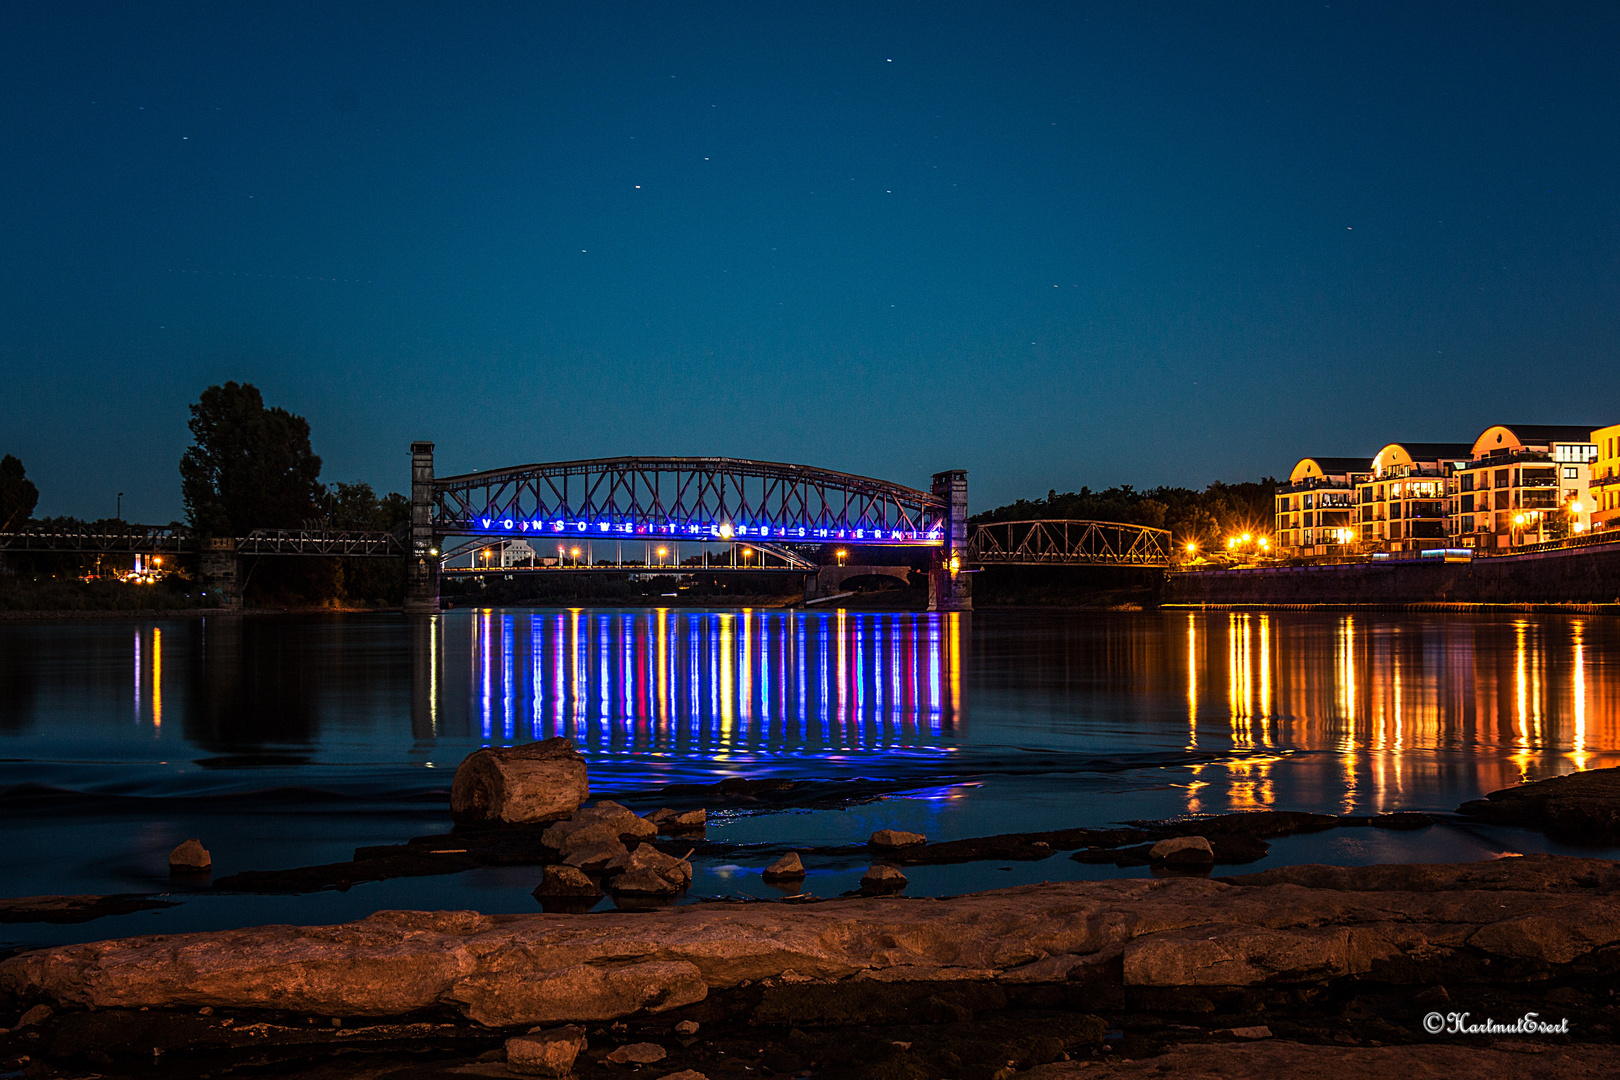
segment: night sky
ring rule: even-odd
[[[310,421],[326,478],[405,489],[410,439],[437,441],[440,472],[625,453],[729,455],[809,463],[922,486],[941,468],[968,468],[974,509],[1087,484],[1188,485],[1285,473],[1301,454],[1371,454],[1389,440],[1468,441],[1491,422],[1620,422],[1613,382],[1620,329],[1620,5],[1535,3],[701,4],[29,4],[0,5],[0,451],[21,455],[42,493],[38,514],[112,515],[117,490],[132,521],[180,517],[177,462],[188,441],[187,407],[209,383],[244,380]]]

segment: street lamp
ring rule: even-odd
[[[844,565],[847,557],[847,551],[844,549],[838,549],[836,552],[836,556],[838,563],[840,566]]]
[[[656,552],[660,565],[663,563],[667,553],[667,548],[659,547]]]

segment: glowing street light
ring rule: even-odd
[[[661,564],[667,555],[667,548],[663,547],[659,547],[656,553]]]
[[[1188,555],[1196,554],[1198,547],[1197,542],[1190,541],[1185,544],[1185,550]]]
[[[847,557],[847,551],[844,549],[838,549],[836,552],[836,556],[838,563],[840,566],[844,565]]]

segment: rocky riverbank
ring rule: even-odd
[[[1512,1022],[1530,1011],[1568,1030],[1528,1040],[1568,1048],[1578,1061],[1612,1061],[1614,985],[1620,962],[1620,865],[1604,860],[1536,856],[1457,865],[1285,868],[1229,878],[1179,877],[1047,884],[943,899],[855,898],[814,903],[708,903],[642,913],[488,916],[467,912],[387,912],[340,927],[278,927],[120,940],[31,952],[0,963],[0,987],[17,1022],[3,1049],[41,1074],[148,1072],[161,1059],[166,1075],[202,1075],[253,1062],[269,1072],[354,1076],[507,1075],[506,1041],[534,1028],[584,1026],[583,1073],[625,1046],[650,1043],[663,1052],[651,1077],[693,1068],[707,1076],[993,1077],[1064,1061],[1188,1054],[1179,1045],[1286,1039],[1304,1056],[1378,1044],[1481,1046],[1480,1036],[1427,1034],[1422,1018],[1432,1011]]]

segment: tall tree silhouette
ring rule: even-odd
[[[38,496],[37,486],[27,479],[23,463],[15,456],[7,454],[0,461],[0,531],[21,527],[29,518],[37,504]]]
[[[312,452],[308,421],[281,408],[266,408],[259,390],[254,385],[231,382],[207,388],[191,407],[189,426],[195,441],[181,458],[182,493],[189,520],[200,533],[219,536],[240,535],[255,528],[294,528],[317,512],[324,493],[319,481],[322,460]]]

